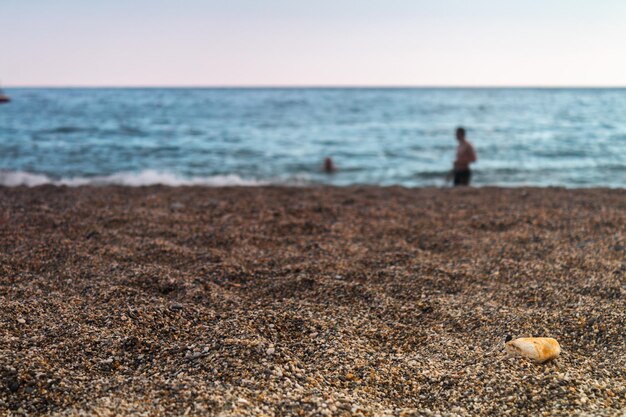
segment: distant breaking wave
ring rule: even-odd
[[[51,178],[44,174],[40,174],[20,171],[0,171],[0,186],[16,187],[23,186],[34,187],[48,184],[75,187],[89,185],[103,186],[108,185],[116,185],[136,187],[155,185],[180,186],[207,186],[212,187],[235,186],[257,186],[268,185],[273,182],[254,179],[246,179],[234,174],[187,178],[172,173],[153,170],[146,170],[138,172],[121,172],[106,176],[84,177],[78,177],[55,179]]]

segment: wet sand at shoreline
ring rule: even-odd
[[[0,414],[105,415],[344,415],[617,415],[626,407],[626,277],[626,191],[601,189],[419,189],[372,187],[320,188],[86,187],[45,187],[0,189]],[[539,366],[503,353],[505,337],[544,336],[557,338],[564,350],[557,360]]]

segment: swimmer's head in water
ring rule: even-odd
[[[463,127],[457,127],[456,132],[456,139],[460,141],[465,140],[466,131],[465,130]]]
[[[330,157],[326,157],[324,161],[324,165],[323,168],[326,173],[334,173],[336,170],[336,168],[333,161]]]

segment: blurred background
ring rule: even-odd
[[[472,184],[513,186],[622,187],[626,184],[626,89],[626,53],[622,40],[626,38],[626,3],[612,0],[597,1],[533,0],[519,4],[493,1],[351,0],[298,3],[282,0],[182,1],[87,2],[75,0],[26,2],[1,0],[0,7],[4,19],[0,31],[0,77],[11,102],[0,106],[0,185],[119,183],[128,185],[169,184],[243,185],[268,184],[399,184],[409,186],[444,186],[455,154],[454,128],[464,126],[479,155],[473,167]],[[332,157],[339,171],[326,176],[320,168],[325,157]]]

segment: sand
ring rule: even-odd
[[[551,415],[620,415],[626,408],[626,191],[598,189],[419,189],[363,187],[337,188],[209,188],[125,187],[73,188],[47,186],[35,188],[0,188],[0,415],[220,415],[315,416],[348,415],[382,416]],[[563,349],[558,359],[539,365],[504,354],[505,339],[526,336],[554,337]]]

